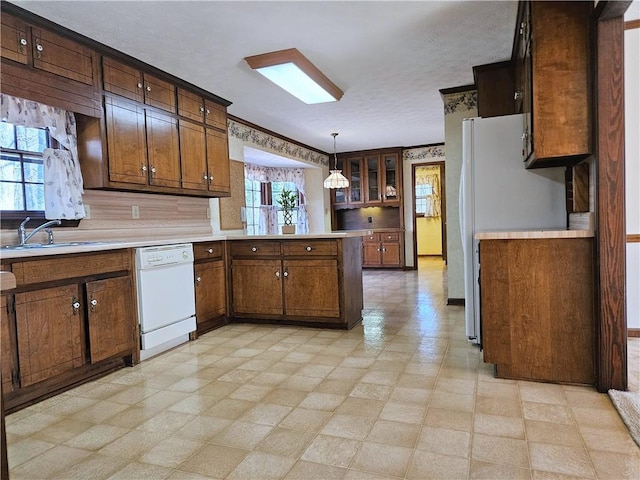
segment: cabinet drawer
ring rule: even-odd
[[[374,233],[363,237],[363,242],[366,243],[379,243],[380,241],[380,234],[378,233]]]
[[[315,240],[313,241],[287,241],[283,242],[283,252],[285,256],[333,256],[337,255],[337,240]]]
[[[383,242],[396,242],[400,241],[400,236],[399,232],[383,232],[379,234],[380,236],[380,240]]]
[[[56,258],[38,259],[18,262],[14,263],[12,267],[18,286],[39,283],[112,272],[131,270],[131,258],[128,250],[120,250],[106,253],[77,254]]]
[[[194,257],[196,261],[201,260],[221,258],[223,254],[223,247],[222,242],[204,242],[202,243],[197,243],[193,245],[194,253]]]
[[[257,241],[235,241],[231,243],[231,255],[235,257],[236,256],[280,256],[280,241],[255,240]]]

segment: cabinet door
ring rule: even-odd
[[[92,363],[119,355],[131,354],[134,344],[135,316],[131,277],[126,276],[90,282],[86,284],[86,294],[88,315],[89,345],[90,358]]]
[[[381,248],[379,241],[375,240],[376,241],[367,241],[363,242],[363,266],[376,266],[380,265]],[[375,237],[377,238],[377,234]]]
[[[93,67],[94,55],[92,51],[86,47],[71,40],[59,36],[49,31],[33,27],[32,31],[33,49],[33,61],[34,67],[66,78],[90,85],[94,85]]]
[[[226,303],[225,268],[223,260],[206,262],[195,265],[195,278],[196,286],[195,290],[196,302],[196,319],[198,324],[204,323],[214,318],[226,315]]]
[[[367,194],[365,200],[366,203],[379,203],[382,199],[380,189],[380,182],[379,159],[377,155],[365,157],[364,163],[365,167],[367,183],[366,192]]]
[[[109,163],[109,179],[114,182],[122,182],[147,185],[147,169],[144,109],[137,104],[121,99],[113,97],[105,97],[106,126],[107,134],[107,144]]]
[[[348,178],[350,183],[349,192],[349,203],[357,204],[363,202],[362,179],[362,157],[356,157],[347,159],[348,165],[349,176]]]
[[[147,109],[146,114],[146,132],[148,149],[149,181],[151,185],[180,188],[181,184],[180,179],[180,156],[178,134],[177,121],[174,117]]]
[[[327,317],[340,317],[338,281],[338,270],[337,259],[325,259],[323,260],[284,260],[283,265],[283,271],[285,299],[285,315],[292,316]]]
[[[74,369],[83,365],[82,330],[82,308],[78,286],[74,284],[34,291],[15,295],[15,303],[18,345],[18,355],[21,378],[21,386],[25,387]]]
[[[174,113],[176,110],[176,102],[175,85],[148,74],[144,74],[144,102],[149,105]]]
[[[281,260],[235,259],[232,262],[232,276],[233,310],[234,314],[273,315],[281,315],[283,312]]]
[[[3,13],[1,17],[1,27],[0,31],[1,39],[1,56],[19,63],[26,64],[28,60],[27,50],[29,47],[28,28],[26,24],[22,21],[13,17]]]
[[[381,193],[383,202],[388,204],[399,203],[400,181],[400,176],[398,154],[387,154],[382,156],[381,161],[382,176],[381,174]]]
[[[188,189],[207,190],[208,186],[207,160],[206,149],[205,130],[203,126],[181,120],[179,122],[180,150],[182,179],[182,187]]]
[[[204,101],[202,97],[194,93],[182,88],[177,88],[178,106],[178,114],[181,116],[197,122],[202,122],[204,117],[205,108],[204,107]]]
[[[400,242],[383,242],[381,245],[381,264],[384,266],[400,266]]]
[[[226,132],[227,130],[227,114],[226,107],[215,103],[205,99],[205,123],[209,126],[222,130]]]
[[[0,347],[1,349],[0,354],[1,368],[2,390],[5,394],[14,390],[19,385],[14,385],[13,380],[17,370],[16,354],[17,352],[15,336],[15,319],[14,315],[8,312],[7,303],[7,296],[0,296]]]
[[[143,102],[144,97],[143,90],[143,84],[142,73],[138,70],[134,68],[116,61],[107,57],[103,57],[103,82],[104,90],[130,99],[139,102]]]
[[[230,193],[230,167],[228,149],[228,142],[226,132],[222,132],[207,128],[206,131],[207,153],[207,157],[209,184],[209,190],[219,192]]]

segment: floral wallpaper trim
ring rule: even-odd
[[[445,144],[439,145],[416,148],[408,149],[403,150],[403,161],[409,161],[420,160],[437,157],[444,159],[445,155]]]
[[[477,108],[477,91],[474,90],[465,92],[443,95],[444,105],[444,110],[445,114],[449,114],[464,110],[469,110]]]
[[[292,143],[273,136],[258,130],[228,119],[227,123],[229,135],[242,141],[243,143],[261,148],[272,152],[278,154],[284,155],[291,158],[318,165],[329,166],[329,156],[321,154]]]

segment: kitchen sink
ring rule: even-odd
[[[6,245],[1,248],[4,250],[19,250],[44,249],[48,249],[66,247],[82,246],[101,245],[105,245],[110,244],[115,242],[89,241],[73,241],[71,242],[63,242],[50,244],[36,243],[29,243],[22,245]]]

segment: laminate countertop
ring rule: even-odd
[[[283,241],[294,240],[333,239],[356,237],[360,237],[370,234],[372,230],[350,230],[346,231],[323,232],[310,234],[246,235],[239,234],[221,235],[201,235],[192,237],[184,236],[170,238],[116,241],[67,241],[59,243],[78,243],[74,245],[50,246],[12,250],[4,248],[0,249],[0,259],[28,258],[42,256],[93,252],[126,248],[136,248],[186,243],[210,242],[214,241],[263,240],[279,240]]]
[[[479,232],[475,234],[475,240],[501,240],[524,239],[540,239],[563,238],[589,238],[594,236],[593,232],[589,230],[523,230],[519,231],[497,231]]]

